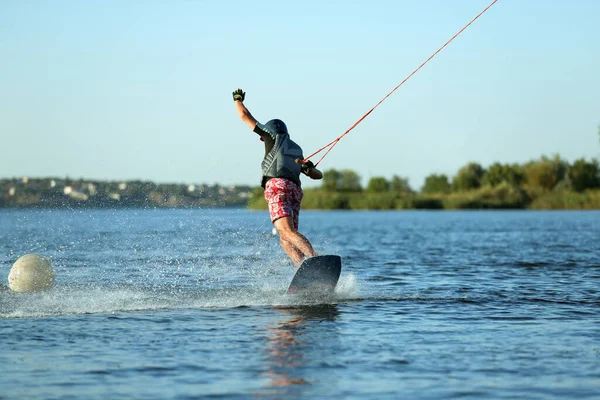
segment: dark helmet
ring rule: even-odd
[[[278,119],[275,119],[268,121],[265,125],[269,130],[278,134],[287,134],[288,132],[287,128],[284,122]]]

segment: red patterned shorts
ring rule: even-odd
[[[295,183],[289,180],[281,178],[273,178],[268,180],[265,186],[264,196],[268,204],[269,211],[272,223],[283,217],[292,217],[294,229],[298,230],[298,225],[300,206],[303,195],[301,187]]]

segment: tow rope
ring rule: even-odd
[[[305,162],[315,155],[328,148],[328,149],[315,165],[316,167],[338,143],[338,142],[360,123],[372,112],[392,94],[414,75],[434,57],[482,15],[499,0],[494,0],[482,11],[451,38],[410,74],[365,114],[341,135],[331,142],[324,146],[305,158]]]

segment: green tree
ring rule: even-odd
[[[340,191],[351,192],[358,192],[362,190],[362,187],[360,181],[360,176],[356,172],[346,169],[341,172],[341,174],[338,185]]]
[[[327,191],[357,192],[362,190],[360,182],[360,176],[354,171],[347,169],[340,171],[333,169],[326,171],[324,171],[323,178],[322,188]]]
[[[484,170],[480,164],[474,162],[470,162],[465,166],[460,169],[454,178],[452,184],[452,189],[456,191],[460,191],[476,189],[480,187],[483,174],[484,174]]]
[[[408,182],[408,178],[403,178],[396,175],[394,175],[390,183],[390,189],[395,192],[399,192],[404,194],[408,194],[413,192]]]
[[[331,170],[324,171],[323,175],[322,184],[322,188],[326,191],[332,192],[338,190],[338,182],[340,178],[340,172],[334,169],[329,169]]]
[[[426,177],[424,185],[421,189],[422,193],[428,194],[443,193],[448,193],[450,190],[450,185],[447,176],[443,174],[439,175],[435,174],[432,174]]]
[[[599,165],[597,160],[592,160],[591,162],[587,162],[584,158],[577,159],[569,170],[569,176],[573,190],[582,191],[586,189],[592,189],[600,187],[599,171],[600,171]]]
[[[501,183],[505,180],[504,171],[504,165],[500,164],[501,163],[496,162],[489,167],[484,174],[482,178],[482,185],[493,186],[499,185]]]
[[[561,157],[557,154],[551,159],[543,155],[538,161],[532,161],[525,165],[524,170],[527,184],[531,186],[551,190],[561,181],[566,177],[566,172],[568,168],[568,163],[560,158]]]
[[[390,183],[383,177],[373,177],[369,180],[366,191],[369,192],[380,193],[389,191],[390,187]]]
[[[504,182],[514,186],[519,186],[524,182],[525,178],[522,168],[517,164],[501,164],[497,162],[489,167],[485,172],[482,178],[481,184],[483,185],[496,186]]]

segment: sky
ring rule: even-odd
[[[160,183],[259,184],[264,146],[237,116],[231,91],[239,87],[246,92],[245,104],[260,123],[277,117],[285,121],[292,137],[308,155],[338,137],[426,59],[489,4],[492,0],[252,1],[132,0],[128,1],[4,0],[0,2],[0,177],[65,177],[98,180],[142,180]],[[500,0],[337,144],[320,165],[320,169],[352,169],[360,175],[365,185],[371,177],[407,177],[413,189],[419,189],[431,173],[453,175],[470,161],[486,167],[495,162],[520,163],[557,153],[569,162],[600,157],[599,127],[600,121],[600,2],[593,0]]]

